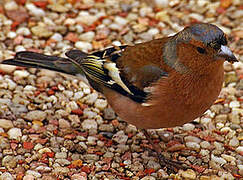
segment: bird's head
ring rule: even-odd
[[[167,51],[168,54],[176,53],[173,58],[175,58],[181,62],[186,67],[197,69],[207,66],[213,62],[219,62],[228,61],[232,63],[238,61],[234,55],[231,51],[227,46],[227,40],[226,36],[222,30],[216,26],[211,24],[203,23],[198,23],[187,27],[182,31],[173,36]],[[180,64],[181,68],[184,67]]]

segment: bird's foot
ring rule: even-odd
[[[162,168],[163,167],[167,168],[168,173],[175,173],[179,171],[180,169],[185,170],[191,168],[184,163],[179,161],[174,161],[165,157],[166,156],[162,155],[161,150],[156,144],[154,144],[148,132],[144,129],[143,128],[143,132],[150,144],[151,144],[157,155],[157,157]]]
[[[157,155],[159,162],[162,167],[166,167],[169,174],[170,173],[175,173],[179,171],[180,169],[185,170],[189,168],[191,168],[184,163],[179,161],[174,161],[165,157],[165,156],[160,153],[157,153]]]

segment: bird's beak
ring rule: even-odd
[[[220,51],[217,53],[217,58],[221,59],[225,59],[227,61],[231,63],[238,62],[237,58],[236,58],[232,52],[227,46],[221,45]]]

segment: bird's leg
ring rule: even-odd
[[[182,170],[188,169],[187,165],[182,162],[178,161],[174,161],[165,157],[163,154],[162,156],[161,149],[158,145],[154,144],[148,132],[146,131],[148,130],[142,129],[143,132],[146,138],[152,146],[155,151],[156,151],[158,159],[159,159],[159,162],[162,167],[166,167],[167,168],[169,172],[176,172],[180,169],[184,169]]]

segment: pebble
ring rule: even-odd
[[[71,127],[70,123],[68,123],[70,122],[64,119],[59,119],[58,124],[59,122],[59,127],[62,129],[66,129]]]
[[[28,3],[24,6],[26,6],[26,8],[31,12],[29,13],[37,17],[41,17],[45,16],[45,11],[40,8],[37,8],[34,4],[30,3]]]
[[[31,111],[27,113],[24,117],[26,119],[32,121],[44,121],[46,119],[47,115],[47,113],[43,111],[39,110],[34,110],[36,111]]]
[[[237,137],[234,136],[229,142],[229,146],[235,147],[239,146],[239,139],[238,141]]]
[[[186,146],[191,149],[198,151],[200,150],[200,145],[198,143],[194,142],[186,142]]]
[[[50,38],[48,37],[52,36],[53,32],[51,30],[50,31],[46,25],[36,25],[38,26],[33,26],[31,29],[32,33],[37,36],[41,38]]]
[[[69,171],[70,172],[69,168],[65,167],[55,167],[54,169],[54,173],[62,175],[66,175]]]
[[[66,159],[65,159],[57,159],[54,161],[62,166],[67,166],[68,165],[72,163],[68,160]]]
[[[102,124],[99,126],[99,130],[102,131],[109,132],[113,132],[114,130],[114,128],[112,124]]]
[[[4,129],[8,129],[13,128],[13,124],[12,121],[4,119],[0,119],[0,127]]]
[[[11,128],[11,130],[10,128],[8,132],[7,132],[10,139],[12,139],[19,140],[22,136],[22,134],[21,129],[17,128]]]
[[[156,178],[152,176],[146,176],[141,179],[142,180],[156,180]]]
[[[102,111],[106,108],[108,104],[107,101],[108,100],[102,99],[97,99],[94,104],[94,106]]]
[[[116,117],[115,113],[113,109],[109,107],[109,108],[104,109],[104,119],[111,120],[115,119]]]
[[[58,152],[55,154],[55,158],[60,159],[66,159],[67,157],[67,153],[65,152]]]
[[[24,78],[28,77],[30,73],[28,71],[24,70],[18,70],[14,71],[14,76],[16,76],[20,78]]]
[[[18,8],[18,6],[16,2],[14,1],[8,1],[10,2],[5,2],[4,5],[5,10],[9,11],[13,10],[17,10]]]
[[[29,36],[31,33],[29,29],[25,27],[21,27],[17,29],[16,32],[18,35]]]
[[[199,144],[201,141],[201,139],[197,137],[193,136],[187,136],[184,138],[185,142],[194,142]]]
[[[214,156],[212,153],[211,156],[212,161],[216,162],[217,163],[221,166],[227,163],[228,162],[224,159],[220,157]]]
[[[91,105],[95,102],[98,97],[98,93],[93,93],[91,94],[90,94],[83,98],[83,99],[85,102],[86,103],[90,105]]]
[[[83,121],[82,124],[81,123],[83,129],[86,130],[93,129],[97,129],[97,122],[95,120],[91,120],[87,119]]]
[[[195,125],[190,123],[187,123],[183,125],[182,129],[185,131],[190,131],[194,129],[195,127]]]
[[[85,52],[87,52],[91,50],[92,50],[92,44],[88,42],[82,41],[78,41],[75,43],[75,47]]]
[[[239,101],[231,101],[229,105],[230,108],[239,108],[240,106],[240,105]]]
[[[29,175],[25,175],[23,178],[23,180],[34,180],[36,178],[31,174],[27,174]]]
[[[193,170],[189,169],[185,171],[183,171],[181,172],[181,176],[184,178],[189,180],[190,179],[194,180],[195,178],[196,180],[196,174]]]
[[[1,174],[0,179],[3,180],[14,180],[13,176],[8,172],[3,172],[5,173]]]
[[[7,37],[11,39],[15,38],[17,35],[15,32],[11,31],[9,33],[8,31]]]
[[[112,140],[118,143],[119,144],[126,144],[127,140],[128,140],[128,136],[126,135],[125,135],[124,131],[120,130],[122,131],[118,131],[117,133],[113,135]]]
[[[225,154],[223,154],[220,156],[229,162],[235,161],[237,159],[235,157]]]
[[[63,39],[62,35],[59,33],[55,33],[51,36],[51,40],[52,39],[58,42],[62,41]]]
[[[92,42],[93,38],[94,40],[95,34],[93,31],[89,31],[89,32],[82,33],[79,37],[80,40],[86,42]]]
[[[9,155],[7,155],[3,157],[1,161],[2,166],[3,166],[7,168],[11,168],[9,169],[15,168],[17,164],[17,160],[16,157]]]

